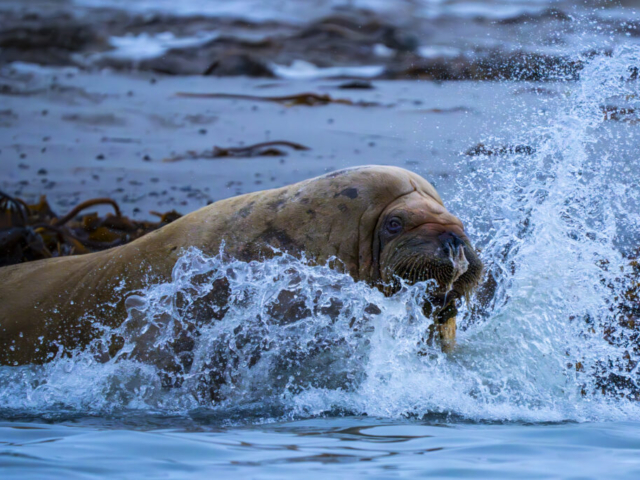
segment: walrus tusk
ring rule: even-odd
[[[452,353],[456,346],[456,335],[457,331],[456,318],[457,317],[453,316],[447,319],[434,322],[429,328],[426,344],[432,347],[439,344],[441,351],[446,354]]]
[[[440,342],[441,348],[444,353],[451,353],[456,345],[456,331],[457,329],[455,316],[448,319],[444,322],[437,325],[437,330],[440,338]]]

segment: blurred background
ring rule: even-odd
[[[558,99],[558,80],[575,81],[585,61],[597,54],[611,52],[615,45],[640,41],[640,21],[635,2],[375,0],[183,0],[1,0],[0,11],[0,189],[33,202],[43,193],[60,213],[89,197],[104,196],[115,199],[127,215],[147,216],[150,210],[187,212],[231,195],[280,186],[345,166],[374,163],[394,164],[418,171],[446,192],[456,174],[451,165],[466,154],[486,153],[476,147],[507,131],[515,115]]]

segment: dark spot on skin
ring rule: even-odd
[[[301,245],[288,235],[286,231],[272,226],[271,224],[268,224],[266,229],[258,236],[256,244],[250,245],[245,249],[244,253],[254,259],[258,256],[265,244],[290,253],[297,253],[304,250],[304,245]]]
[[[248,262],[259,259],[270,258],[277,253],[274,249],[293,254],[299,253],[305,250],[304,246],[295,241],[286,231],[275,227],[271,223],[267,223],[267,227],[258,235],[254,241],[248,243],[235,254],[236,258],[244,262]]]
[[[333,196],[335,198],[339,196],[345,196],[351,199],[354,199],[358,197],[358,190],[355,188],[351,187],[343,190],[339,193]]]
[[[344,204],[340,204],[339,203],[338,208],[342,213],[344,213],[348,212],[348,207]]]
[[[285,201],[284,199],[280,199],[273,202],[270,202],[268,205],[271,210],[278,210],[284,203],[285,205]]]
[[[227,278],[221,278],[214,281],[205,275],[196,275],[192,281],[196,284],[204,285],[206,280],[212,286],[211,290],[205,295],[190,302],[178,306],[180,312],[181,318],[189,318],[197,324],[206,325],[212,320],[222,320],[229,309],[228,305],[231,292],[229,282]]]
[[[279,325],[285,325],[290,324],[307,317],[312,313],[306,306],[304,301],[300,300],[295,293],[287,290],[283,290],[279,294],[276,300],[271,303],[267,306],[269,316],[273,318]]]
[[[322,315],[327,315],[333,318],[337,318],[340,312],[344,305],[341,301],[334,298],[330,298],[330,303],[327,307],[326,305],[320,308],[319,310]]]
[[[238,215],[243,218],[247,218],[250,214],[253,208],[255,202],[251,202],[250,204],[244,207],[238,211]]]
[[[305,212],[311,216],[311,218],[315,218],[316,214],[314,210],[310,209]]]
[[[236,259],[245,262],[249,262],[256,259],[260,257],[260,253],[258,249],[253,245],[247,245],[239,250],[235,255]]]

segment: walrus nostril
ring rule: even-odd
[[[459,236],[452,232],[444,232],[437,237],[442,243],[442,247],[449,261],[451,262],[452,270],[450,278],[444,282],[444,286],[447,293],[452,290],[454,282],[455,282],[468,270],[469,262],[465,254],[465,243]]]
[[[456,254],[460,248],[464,246],[464,242],[459,236],[452,232],[446,232],[439,235],[438,238],[442,243],[445,250],[452,254]]]

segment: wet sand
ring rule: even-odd
[[[525,83],[372,81],[373,89],[357,90],[339,89],[345,79],[296,81],[190,76],[160,76],[147,73],[86,72],[71,68],[47,68],[16,64],[1,70],[0,153],[0,187],[8,193],[33,201],[43,193],[61,213],[79,201],[96,196],[109,196],[118,201],[126,214],[147,216],[149,210],[178,210],[184,213],[229,196],[285,185],[339,168],[363,164],[389,164],[409,168],[425,176],[445,192],[455,177],[454,164],[466,156],[460,155],[491,134],[495,135],[508,127],[514,107],[552,102],[560,86],[548,85],[543,92]],[[202,152],[217,147],[236,147],[277,140],[295,142],[310,148],[306,152],[278,146],[286,155],[164,161],[189,151]],[[333,98],[378,104],[371,106],[333,104],[316,106],[289,106],[271,102],[239,99],[183,98],[177,92],[240,94],[258,96],[282,96],[308,92],[329,95]]]

